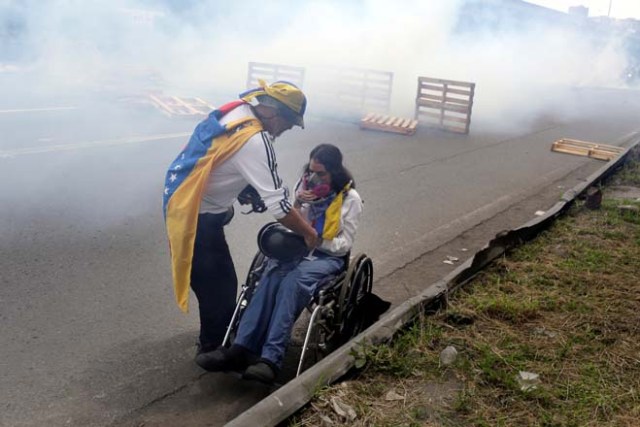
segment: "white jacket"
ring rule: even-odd
[[[238,195],[248,184],[252,185],[260,195],[270,213],[277,219],[284,217],[292,208],[289,198],[289,192],[278,175],[276,158],[270,137],[264,131],[254,135],[233,155],[213,170],[206,185],[200,207],[199,213],[224,213],[232,206]],[[232,110],[219,121],[224,124],[246,117],[255,117],[249,105],[242,105]]]
[[[335,238],[328,240],[324,239],[318,249],[333,256],[342,256],[346,254],[350,251],[353,245],[363,208],[363,204],[359,194],[355,189],[350,189],[345,196],[342,203],[340,223],[338,233]],[[307,222],[311,223],[309,204],[302,203],[300,210],[301,214]]]

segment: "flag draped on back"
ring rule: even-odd
[[[188,311],[188,303],[191,269],[198,215],[203,192],[211,170],[236,152],[255,134],[263,130],[260,122],[256,118],[248,117],[223,125],[218,121],[227,113],[246,102],[236,101],[225,105],[209,114],[208,118],[198,124],[185,148],[171,164],[166,174],[163,201],[164,216],[170,247],[172,267],[172,273],[176,302],[182,311]]]

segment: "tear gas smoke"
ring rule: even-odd
[[[300,2],[287,0],[266,3],[255,0],[231,3],[166,0],[158,2],[131,0],[84,2],[73,0],[53,0],[42,2],[31,0],[5,1],[0,17],[0,85],[4,96],[0,101],[0,109],[64,106],[78,109],[63,117],[25,115],[17,119],[0,114],[3,135],[0,150],[48,143],[50,136],[44,131],[47,120],[71,134],[67,143],[113,137],[120,135],[139,135],[146,130],[128,111],[117,111],[122,100],[148,90],[161,90],[170,94],[203,97],[215,105],[233,98],[245,87],[248,61],[256,61],[301,66],[310,70],[322,66],[358,67],[394,72],[392,115],[412,116],[418,75],[473,82],[477,83],[472,126],[486,131],[525,128],[541,114],[562,118],[581,113],[576,103],[567,103],[567,92],[582,86],[617,86],[627,62],[623,46],[624,36],[595,29],[585,21],[569,21],[568,15],[538,13],[532,18],[520,9],[524,3],[507,0],[406,1],[392,7],[383,0],[365,0],[345,3],[334,0]],[[42,180],[33,184],[34,189],[48,185],[47,167],[38,170]],[[137,192],[150,192],[131,183],[128,189],[134,199]],[[314,115],[314,93],[309,91],[309,115]],[[149,124],[149,132],[159,131]]]
[[[245,87],[247,61],[251,60],[308,67],[323,65],[377,69],[394,72],[394,107],[400,114],[411,110],[418,75],[476,82],[478,87],[477,114],[501,116],[516,107],[521,118],[549,107],[540,93],[539,86],[619,85],[626,62],[621,38],[595,34],[582,24],[567,26],[565,20],[542,17],[528,20],[514,12],[513,1],[490,1],[480,8],[477,1],[428,1],[408,0],[394,8],[382,0],[368,0],[356,2],[321,1],[299,2],[287,0],[265,4],[254,0],[221,5],[217,2],[173,1],[154,2],[128,0],[89,2],[63,0],[39,1],[9,1],[8,11],[0,18],[5,24],[3,43],[11,48],[11,61],[0,57],[0,62],[15,64],[23,70],[22,76],[6,72],[22,83],[4,87],[6,104],[34,93],[41,96],[65,93],[101,94],[116,90],[120,93],[132,93],[155,87],[186,94],[232,96]]]

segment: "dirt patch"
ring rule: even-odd
[[[640,187],[632,186],[613,186],[608,188],[604,195],[605,198],[613,199],[630,200],[640,201]]]

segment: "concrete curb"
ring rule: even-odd
[[[313,366],[228,423],[227,427],[264,426],[275,426],[294,413],[311,400],[314,395],[320,388],[333,383],[343,376],[354,366],[355,360],[354,356],[362,345],[377,344],[388,341],[405,325],[413,319],[428,306],[437,301],[446,299],[448,295],[466,283],[495,259],[536,236],[551,225],[558,217],[566,212],[580,195],[593,185],[603,181],[625,162],[630,151],[640,143],[639,133],[635,132],[622,142],[630,144],[615,161],[607,163],[587,178],[584,182],[565,192],[557,203],[542,215],[531,220],[520,227],[500,233],[482,249],[446,276],[429,286],[417,296],[411,298],[383,316],[380,320]]]

